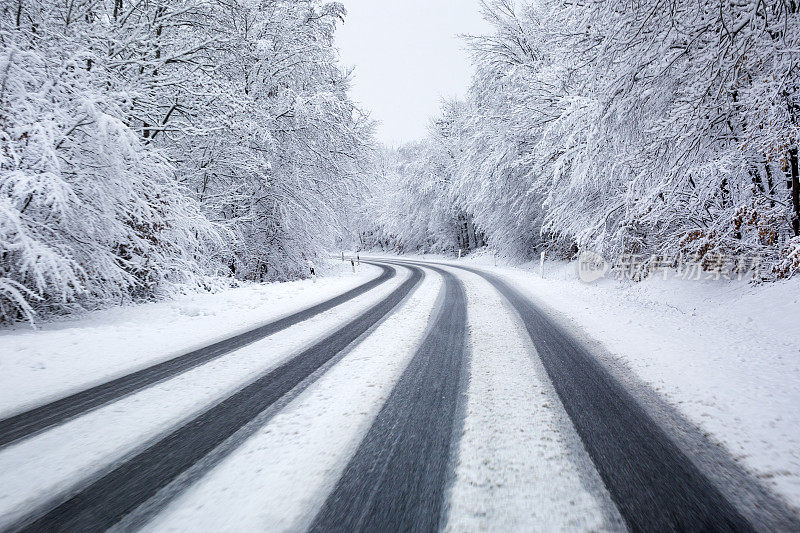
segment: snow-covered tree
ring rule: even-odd
[[[398,251],[451,252],[459,249],[467,251],[484,245],[484,236],[474,223],[471,215],[461,208],[454,187],[454,174],[461,159],[460,153],[466,108],[463,102],[447,101],[443,103],[441,115],[431,121],[428,135],[425,139],[390,150],[385,150],[372,169],[373,180],[372,192],[366,204],[365,220],[371,221],[367,226],[370,237],[364,245],[376,245]]]
[[[477,71],[460,119],[456,144],[438,152],[455,156],[437,176],[448,176],[438,196],[449,199],[451,210],[437,209],[439,223],[447,220],[454,210],[473,220],[490,245],[523,260],[541,249],[555,247],[568,257],[584,247],[609,255],[630,254],[678,256],[684,254],[709,263],[721,254],[761,255],[773,275],[786,276],[798,270],[797,242],[800,231],[800,182],[798,178],[798,66],[800,31],[800,6],[796,2],[745,0],[664,2],[649,0],[633,3],[617,0],[583,2],[498,0],[484,4],[485,17],[495,26],[493,34],[468,38]],[[433,172],[421,172],[404,190],[420,189],[419,198],[424,201]],[[405,166],[423,165],[430,159],[423,152]],[[420,231],[410,227],[395,236],[397,240]]]
[[[20,4],[3,8],[0,31],[0,245],[0,321],[32,317],[35,310],[57,310],[148,295],[170,285],[202,282],[203,262],[198,260],[218,237],[214,228],[200,213],[198,204],[175,182],[172,165],[160,151],[147,148],[130,124],[131,98],[108,83],[107,52],[98,50],[94,36],[107,28],[89,10],[70,10],[67,4]]]
[[[145,298],[186,286],[207,286],[211,276],[227,275],[260,280],[293,277],[303,272],[304,259],[316,255],[342,233],[345,209],[372,152],[371,123],[348,99],[349,73],[339,69],[332,35],[345,12],[341,4],[314,1],[212,0],[89,0],[28,2],[20,0],[0,6],[0,322],[32,317],[38,311],[56,312]]]

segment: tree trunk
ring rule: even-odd
[[[791,178],[791,195],[793,210],[791,219],[792,221],[792,228],[795,236],[800,235],[800,172],[798,169],[798,150],[796,147],[789,149]]]

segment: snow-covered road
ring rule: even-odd
[[[641,390],[634,394],[592,351],[543,313],[525,294],[492,274],[447,265],[376,259],[356,275],[321,280],[293,304],[251,314],[229,331],[211,328],[197,339],[164,345],[130,361],[119,357],[100,363],[78,358],[65,379],[56,369],[69,367],[67,354],[81,352],[80,339],[71,331],[41,334],[74,339],[76,344],[50,344],[55,371],[34,372],[31,365],[13,365],[2,378],[15,392],[1,409],[0,436],[15,430],[10,421],[36,417],[64,397],[108,383],[101,399],[0,442],[0,530],[104,530],[110,527],[159,531],[296,531],[309,529],[486,531],[666,529],[798,529],[800,522],[785,503],[740,469],[735,476],[717,475],[707,460],[671,437],[676,432],[640,405]],[[113,393],[126,376],[200,352],[222,340],[231,343],[174,370]],[[22,361],[19,338],[6,335],[12,342],[2,347]],[[720,464],[733,463],[721,448],[714,448]],[[131,353],[122,338],[117,353]],[[704,442],[704,434],[691,435],[691,442]],[[679,425],[683,433],[694,431],[689,423]],[[281,327],[263,328],[282,319]],[[11,383],[23,375],[25,384]]]

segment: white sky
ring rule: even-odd
[[[458,34],[477,34],[489,32],[489,25],[480,18],[478,0],[342,0],[348,12],[345,22],[336,32],[343,67],[356,66],[352,97],[371,113],[372,118],[381,122],[377,131],[379,140],[391,146],[424,137],[429,119],[437,113],[442,97],[464,96],[468,87],[472,70],[464,43]]]

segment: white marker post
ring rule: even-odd
[[[463,249],[459,248],[458,253],[458,259],[461,259],[462,254],[462,250]]]
[[[315,267],[314,263],[309,259],[308,261],[307,259],[307,264],[310,270],[310,272],[312,279],[312,283],[316,283],[316,279],[317,279]]]
[[[541,252],[540,261],[540,275],[543,279],[544,277],[544,266],[545,256],[546,252],[542,251],[544,252]]]

